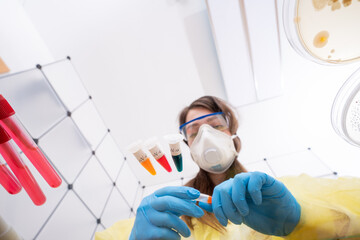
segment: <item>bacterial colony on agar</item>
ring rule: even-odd
[[[297,0],[295,17],[293,20],[297,29],[298,36],[300,41],[307,52],[314,57],[322,61],[330,63],[345,63],[360,60],[360,32],[359,28],[360,18],[360,0]]]

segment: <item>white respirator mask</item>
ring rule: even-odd
[[[197,164],[200,168],[208,172],[215,173],[222,173],[226,171],[231,166],[235,159],[238,154],[235,148],[234,144],[233,139],[237,137],[236,135],[230,136],[223,132],[215,129],[207,124],[203,124],[200,128],[197,135],[191,145],[190,150],[193,159]]]

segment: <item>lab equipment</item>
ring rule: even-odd
[[[51,187],[55,188],[61,185],[62,180],[48,161],[44,155],[28,133],[21,123],[17,118],[14,110],[4,97],[0,94],[0,124],[25,154],[35,167],[41,175]]]
[[[183,169],[183,165],[182,154],[180,146],[180,142],[184,139],[182,135],[180,134],[171,134],[164,136],[164,137],[167,141],[169,144],[171,155],[178,172],[181,172]]]
[[[22,160],[19,154],[16,150],[11,141],[10,137],[0,125],[0,139],[2,139],[2,142],[0,142],[0,153],[8,164],[10,168],[31,199],[35,205],[41,205],[46,202],[46,198],[44,194],[33,176],[28,168]]]
[[[140,140],[133,143],[128,146],[128,150],[132,153],[142,166],[152,175],[156,175],[156,172],[149,158],[142,148],[141,140]]]
[[[192,157],[197,165],[202,169],[208,172],[215,173],[222,173],[226,171],[232,164],[236,158],[238,154],[235,148],[233,140],[237,135],[231,136],[221,131],[214,128],[207,124],[200,125],[197,135],[190,146],[190,150]]]
[[[292,232],[298,223],[301,215],[301,208],[297,201],[283,183],[262,172],[250,172],[246,173],[241,173],[215,187],[212,200],[213,211],[216,217],[223,226],[227,226],[228,220],[236,224],[243,223],[255,230],[264,234],[280,236],[285,236]]]
[[[9,170],[4,162],[3,162],[0,157],[0,183],[8,193],[12,194],[16,194],[20,192],[22,188],[19,182]],[[0,140],[0,145],[2,144],[2,140]]]
[[[332,125],[337,134],[345,140],[351,144],[355,146],[360,147],[360,68],[354,73],[353,73],[347,81],[343,85],[338,92],[334,100],[331,112],[331,119]]]
[[[294,50],[304,57],[315,62],[323,64],[338,64],[347,63],[360,60],[360,31],[356,23],[360,22],[360,1],[352,1],[346,0],[342,1],[306,0],[285,0],[283,7],[283,24],[287,38]]]
[[[160,148],[158,144],[158,139],[155,137],[149,139],[144,143],[151,154],[155,159],[167,172],[171,172],[172,170],[164,153]]]
[[[228,123],[223,113],[224,112],[215,112],[217,113],[213,113],[202,116],[194,119],[183,124],[179,127],[180,132],[184,137],[186,141],[191,142],[195,139],[199,130],[200,126],[205,123],[216,129],[221,131],[222,130],[228,129]]]
[[[201,193],[199,197],[196,199],[194,200],[197,202],[202,202],[210,204],[212,204],[212,197],[206,194]]]
[[[139,206],[133,228],[129,240],[142,239],[142,240],[151,239],[179,239],[179,234],[185,237],[189,237],[191,233],[187,225],[178,217],[181,215],[185,215],[195,217],[197,218],[203,216],[204,211],[189,200],[193,200],[199,197],[200,193],[198,190],[188,187],[177,186],[179,187],[166,187],[158,190],[154,193],[144,198]]]
[[[0,240],[20,240],[22,239],[16,232],[13,227],[9,226],[1,216],[0,217]]]

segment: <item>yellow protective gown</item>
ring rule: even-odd
[[[356,178],[340,178],[336,179],[314,178],[304,175],[297,177],[286,177],[278,179],[283,182],[296,198],[301,206],[301,217],[299,223],[291,234],[285,237],[278,237],[265,235],[257,232],[244,225],[228,224],[226,234],[221,234],[209,226],[201,223],[195,218],[192,219],[195,228],[191,232],[191,237],[181,239],[228,240],[236,239],[255,240],[278,240],[282,239],[293,240],[314,240],[343,239],[360,240],[360,179]],[[120,221],[109,228],[101,232],[96,233],[95,240],[117,240],[128,239],[134,222],[134,218],[126,220]]]

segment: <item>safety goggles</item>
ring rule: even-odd
[[[179,127],[180,132],[184,137],[186,141],[193,141],[196,136],[198,133],[199,129],[202,124],[207,124],[216,129],[222,131],[230,128],[223,112],[215,112],[217,113],[213,113],[202,116],[189,121],[183,124]]]

